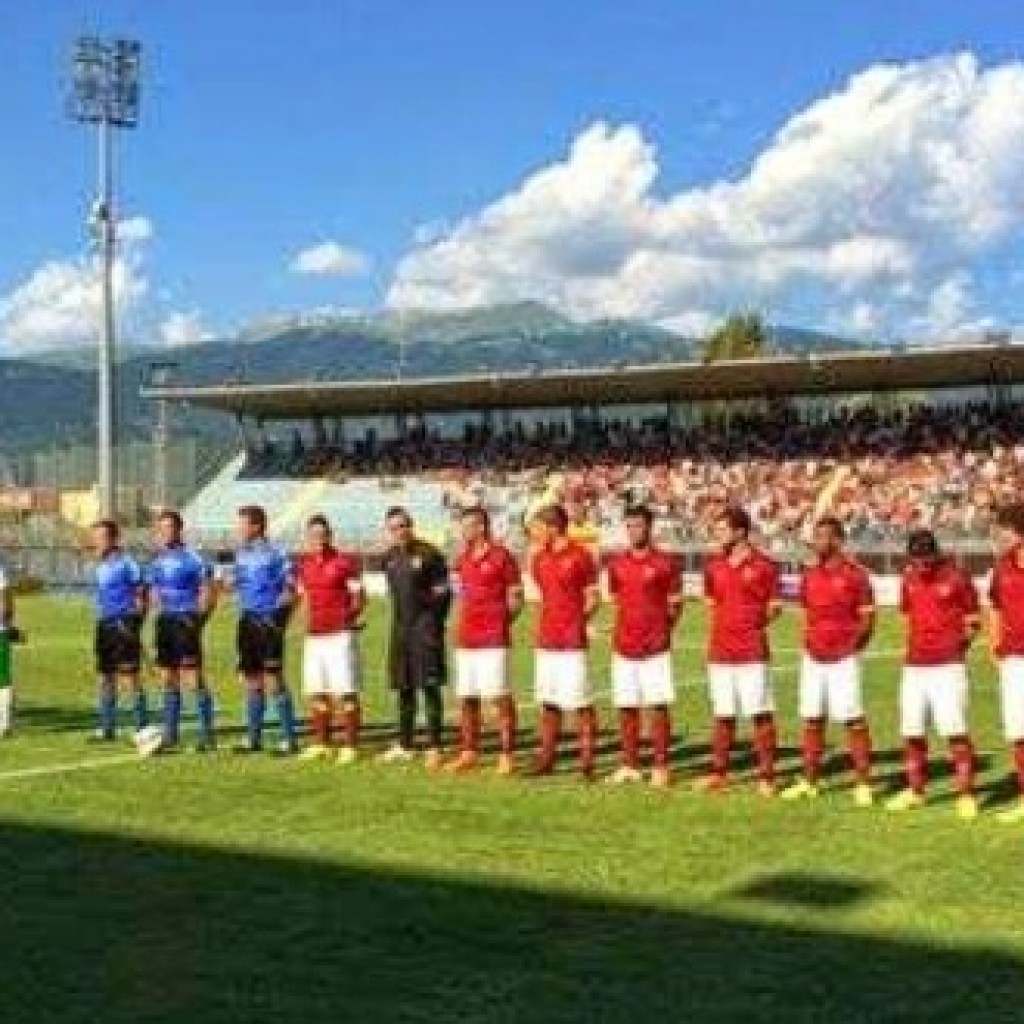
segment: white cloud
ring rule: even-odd
[[[368,273],[371,265],[369,258],[363,253],[334,241],[326,241],[301,250],[291,261],[290,269],[293,273],[314,276],[360,277]]]
[[[593,124],[574,140],[566,157],[529,175],[517,188],[433,238],[418,241],[398,265],[387,299],[392,306],[456,307],[526,298],[545,300],[576,317],[636,316],[678,325],[706,323],[736,307],[766,309],[774,319],[839,322],[861,331],[951,330],[976,317],[970,267],[1024,228],[1024,65],[1015,62],[986,69],[970,54],[870,67],[787,121],[742,177],[668,195],[658,191],[658,154],[636,125]]]
[[[98,335],[101,312],[101,299],[99,265],[95,258],[51,260],[40,265],[6,295],[0,298],[0,344],[10,352],[20,353],[92,343]],[[143,245],[153,237],[152,225],[145,217],[134,217],[119,224],[120,252],[114,264],[113,283],[119,319],[121,326],[137,312],[149,289],[149,283],[143,269]]]
[[[169,347],[179,347],[198,343],[211,337],[211,333],[204,325],[198,311],[177,311],[168,315],[159,326],[159,335],[163,344]]]

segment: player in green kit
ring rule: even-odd
[[[11,583],[6,568],[0,564],[0,739],[10,736],[13,727],[14,705],[14,686],[12,666],[12,645],[19,635],[14,623],[14,601]]]

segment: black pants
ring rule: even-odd
[[[442,745],[443,722],[443,703],[441,686],[428,686],[421,689],[409,687],[398,690],[399,708],[399,741],[404,748],[410,749],[414,747],[418,698],[418,693],[422,692],[426,713],[428,747],[438,748]]]

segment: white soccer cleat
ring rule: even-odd
[[[886,804],[886,810],[899,813],[907,812],[919,809],[924,806],[926,801],[924,796],[908,788],[903,790],[890,799]]]
[[[819,795],[820,791],[818,785],[811,783],[807,778],[801,778],[780,792],[779,796],[783,801],[795,801],[807,799],[816,799]]]
[[[414,760],[415,754],[410,750],[398,743],[393,743],[379,758],[380,762],[386,764],[393,764],[408,763]]]
[[[326,760],[330,759],[332,752],[330,748],[322,744],[313,744],[303,749],[299,756],[299,761],[308,762]]]
[[[350,746],[343,746],[338,749],[336,763],[340,766],[348,766],[354,763],[358,760],[358,751],[356,747]]]
[[[606,782],[611,785],[626,785],[634,783],[639,783],[643,781],[643,776],[640,771],[627,765],[621,765],[609,776],[607,777]]]
[[[151,757],[159,753],[164,748],[164,738],[163,731],[159,726],[151,725],[136,731],[133,736],[133,741],[140,757],[145,758]]]
[[[866,808],[873,806],[875,801],[874,792],[869,783],[860,783],[855,786],[853,793],[854,802],[857,807]]]

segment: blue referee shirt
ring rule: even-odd
[[[117,548],[109,553],[94,566],[94,597],[97,616],[102,621],[119,618],[137,613],[136,596],[143,583],[143,575],[139,565],[131,556]]]
[[[284,552],[263,539],[240,546],[236,551],[234,573],[234,585],[238,608],[241,613],[257,615],[263,617],[271,615],[280,607],[282,598],[291,583],[292,571],[290,560]]]
[[[148,566],[147,581],[158,599],[160,611],[169,614],[190,614],[199,611],[199,598],[202,587],[212,578],[212,570],[206,561],[194,550],[183,545],[162,549]]]

